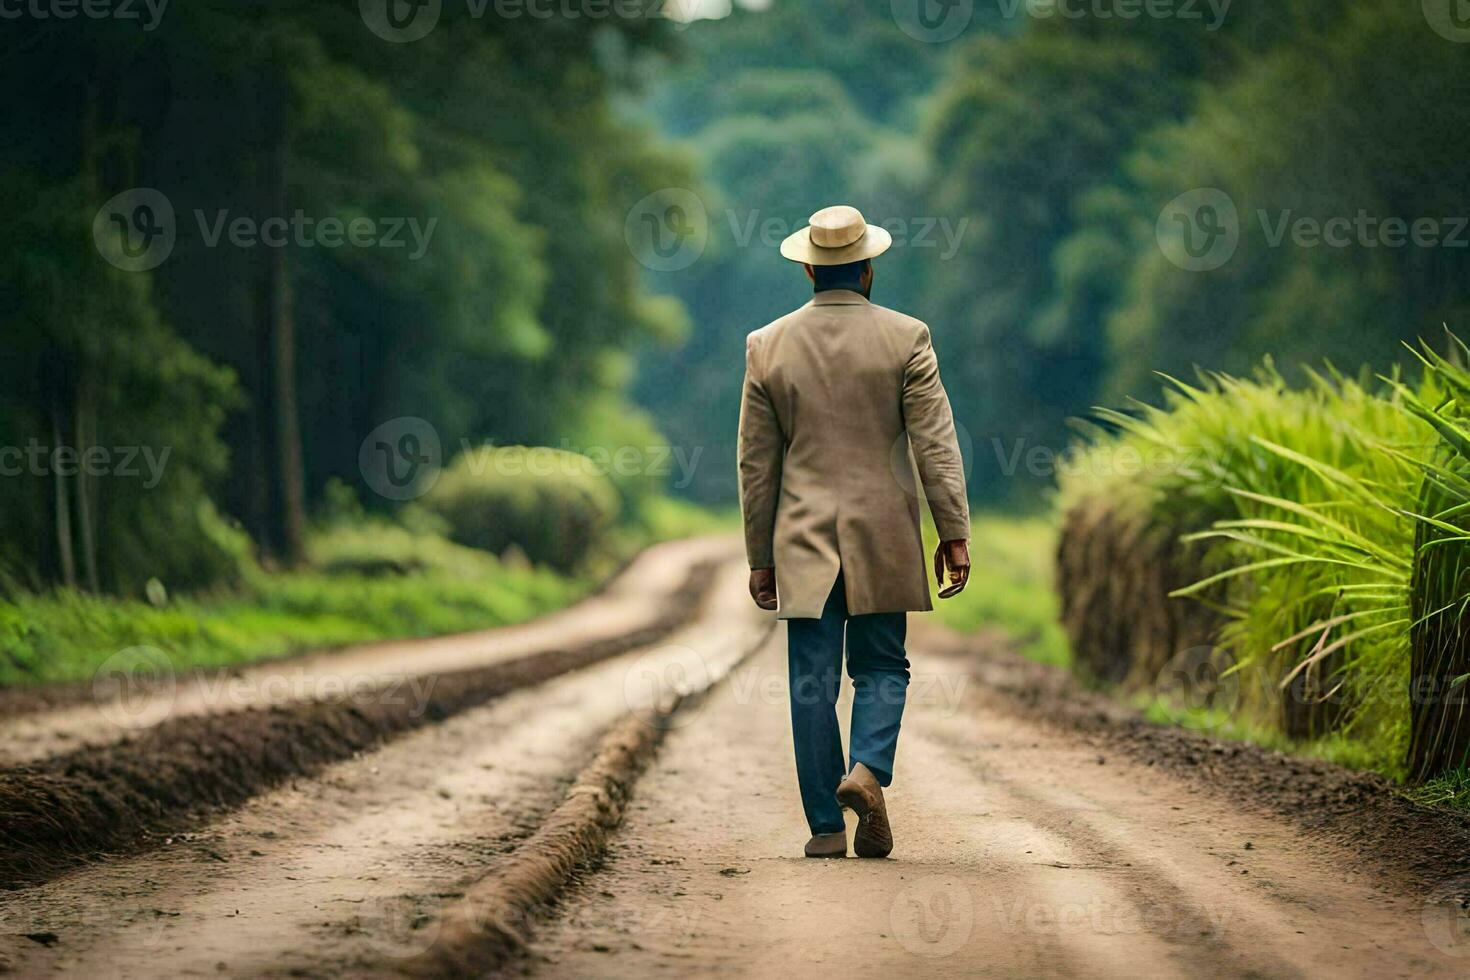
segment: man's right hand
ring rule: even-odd
[[[962,592],[968,581],[970,570],[970,560],[967,541],[963,539],[940,542],[934,556],[934,570],[937,584],[941,589],[940,598],[950,598]],[[946,567],[949,574],[950,585],[946,587],[944,581]]]
[[[749,580],[749,591],[754,601],[762,610],[777,610],[776,577],[774,568],[758,568],[751,570]]]

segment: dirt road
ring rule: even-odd
[[[846,977],[943,976],[1223,977],[1460,975],[1470,972],[1470,942],[1460,906],[1385,875],[1372,861],[1256,804],[1056,723],[976,671],[972,643],[918,628],[912,633],[914,676],[890,807],[898,847],[887,861],[812,861],[799,857],[805,836],[791,763],[782,631],[749,604],[739,560],[723,563],[693,622],[669,636],[497,698],[268,792],[145,851],[98,860],[0,898],[0,966],[21,976],[388,976],[426,973],[426,955],[457,939],[447,923],[509,867],[586,784],[568,792],[610,731],[646,723],[664,734],[657,756],[637,781],[626,810],[607,804],[609,841],[604,858],[579,868],[557,903],[512,928],[530,947],[495,968],[538,977],[750,975],[818,971]],[[697,694],[667,717],[652,706],[671,685]]]
[[[938,976],[1225,977],[1460,975],[1470,969],[1470,943],[1451,939],[1447,956],[1426,935],[1421,900],[1382,891],[1350,855],[1324,849],[1289,826],[1238,810],[1227,801],[1012,713],[998,713],[965,677],[964,666],[918,651],[890,806],[897,846],[888,861],[820,862],[799,857],[804,831],[789,756],[780,638],[725,683],[694,723],[672,734],[600,872],[567,902],[555,926],[539,936],[526,972],[549,977],[811,974],[851,977]]]

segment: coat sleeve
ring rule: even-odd
[[[968,539],[970,530],[965,476],[950,403],[940,379],[937,359],[928,327],[922,327],[905,369],[903,393],[904,419],[923,489],[941,540]]]
[[[774,535],[776,514],[780,491],[785,442],[774,408],[757,372],[755,344],[753,338],[748,338],[738,438],[738,474],[747,557],[751,568],[774,567]]]

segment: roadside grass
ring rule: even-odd
[[[1218,638],[1239,677],[1242,694],[1234,728],[1252,741],[1373,769],[1401,779],[1409,731],[1408,700],[1381,696],[1385,690],[1407,690],[1410,640],[1407,611],[1414,545],[1412,511],[1422,477],[1418,463],[1432,448],[1432,430],[1405,408],[1394,389],[1333,374],[1311,375],[1305,388],[1292,388],[1267,364],[1251,380],[1208,374],[1192,385],[1168,378],[1163,407],[1141,407],[1133,414],[1102,412],[1115,431],[1099,438],[1063,480],[1063,500],[1098,495],[1166,517],[1209,547],[1213,566],[1227,569],[1175,594],[1189,602],[1203,596],[1222,604],[1230,619]],[[1300,674],[1341,694],[1348,713],[1339,730],[1317,739],[1286,739],[1281,724],[1280,682]],[[1105,465],[1126,451],[1158,464],[1127,474]],[[1232,729],[1219,724],[1211,730],[1223,735]]]
[[[935,615],[942,624],[963,633],[996,626],[1011,635],[1019,652],[1041,663],[1062,666],[1070,665],[1070,654],[1065,634],[1059,622],[1059,603],[1051,582],[1057,531],[1056,523],[1048,516],[1018,516],[995,512],[979,512],[973,515],[970,547],[972,568],[966,591],[951,599],[935,601]],[[925,558],[931,557],[938,540],[931,521],[925,519]]]
[[[158,607],[149,602],[58,590],[43,594],[20,593],[0,602],[0,686],[87,680],[110,655],[132,646],[151,646],[166,653],[176,669],[227,666],[309,650],[394,638],[423,637],[517,623],[564,606],[590,591],[592,580],[557,575],[545,569],[502,562],[487,554],[462,555],[440,539],[423,540],[424,554],[410,559],[409,543],[393,538],[409,533],[386,528],[376,532],[355,529],[351,534],[382,533],[390,542],[392,560],[407,562],[401,571],[387,571],[388,559],[376,562],[375,572],[344,570],[343,552],[357,551],[357,561],[366,561],[359,547],[333,540],[332,531],[313,541],[312,548],[333,552],[328,571],[317,568],[281,573],[249,572],[242,587],[232,592],[175,598]]]
[[[1424,344],[1416,352],[1422,368],[1412,385],[1398,375],[1351,379],[1331,370],[1309,376],[1305,387],[1289,387],[1268,363],[1250,380],[1203,373],[1194,385],[1167,378],[1162,406],[1137,405],[1128,413],[1100,410],[1103,425],[1062,479],[1062,504],[1100,498],[1193,530],[1181,540],[1203,542],[1215,573],[1174,593],[1175,598],[1208,601],[1229,615],[1218,639],[1243,693],[1231,718],[1183,717],[1157,701],[1146,706],[1149,717],[1383,773],[1399,781],[1420,782],[1419,796],[1452,803],[1467,799],[1463,726],[1454,698],[1442,697],[1470,676],[1461,618],[1470,606],[1470,535],[1463,526],[1470,509],[1469,349],[1451,336],[1448,358]],[[1121,458],[1150,461],[1125,473],[1114,464]],[[1436,692],[1411,704],[1410,690]]]
[[[717,510],[712,510],[679,498],[658,496],[643,502],[635,535],[638,540],[655,542],[672,540],[699,535],[725,532],[737,534],[742,530],[741,515],[738,507],[728,507]]]
[[[1144,720],[1152,724],[1179,727],[1225,741],[1238,741],[1289,754],[1319,759],[1350,769],[1373,771],[1402,782],[1404,771],[1403,759],[1394,746],[1378,742],[1365,742],[1338,731],[1315,739],[1291,739],[1278,728],[1248,716],[1217,710],[1185,708],[1167,699],[1150,695],[1137,695],[1129,702],[1141,711]],[[1465,800],[1470,807],[1470,794]]]
[[[13,589],[0,602],[0,686],[85,681],[113,653],[135,646],[155,647],[167,654],[175,669],[224,667],[311,650],[382,640],[420,638],[516,624],[569,605],[584,596],[639,548],[657,541],[729,529],[729,516],[709,513],[679,501],[646,501],[645,517],[638,525],[620,528],[611,545],[572,575],[533,565],[513,550],[501,557],[449,541],[433,528],[412,528],[359,514],[314,529],[308,539],[306,568],[271,573],[247,562],[240,587],[172,598],[159,590],[152,600],[92,595],[63,588],[40,594]]]
[[[1458,769],[1445,775],[1428,780],[1420,785],[1406,789],[1403,795],[1411,801],[1424,806],[1437,807],[1470,812],[1470,770]]]

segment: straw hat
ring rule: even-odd
[[[866,223],[861,213],[854,206],[838,205],[819,210],[809,218],[809,226],[787,237],[780,246],[781,255],[790,260],[815,266],[839,265],[877,257],[891,246],[891,235],[881,227]]]

